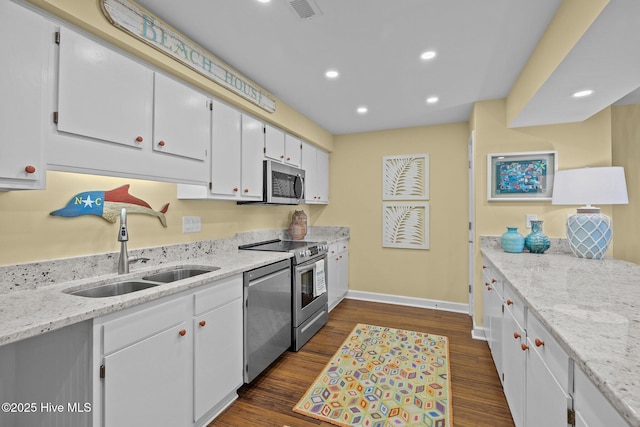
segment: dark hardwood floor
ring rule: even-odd
[[[357,323],[362,323],[418,331],[447,336],[449,340],[453,424],[458,427],[489,426],[493,427],[514,426],[497,373],[486,342],[471,338],[472,321],[468,315],[418,308],[361,301],[346,299],[331,312],[328,324],[298,352],[286,352],[249,385],[244,385],[239,391],[239,398],[208,427],[226,426],[233,427],[258,426],[295,427],[331,425],[293,412],[292,408],[297,402]]]

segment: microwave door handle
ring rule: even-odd
[[[294,182],[294,194],[297,199],[300,200],[304,198],[304,189],[305,191],[304,184],[304,179],[299,173],[296,177],[296,181],[300,180],[301,185],[300,186],[300,190],[299,195],[295,184]]]

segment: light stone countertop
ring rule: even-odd
[[[265,265],[290,258],[292,254],[275,252],[245,251],[236,250],[209,257],[196,258],[149,267],[142,267],[128,274],[120,275],[114,273],[29,289],[0,294],[0,345],[32,337],[73,324],[104,315],[193,288]],[[171,283],[162,284],[155,287],[119,296],[100,298],[90,298],[68,294],[63,291],[75,290],[130,279],[184,265],[202,267],[220,266],[219,270]]]
[[[628,422],[635,427],[640,427],[640,266],[629,262],[611,259],[595,260],[581,259],[569,254],[554,254],[506,253],[500,248],[483,245],[481,251],[488,261],[498,270],[533,313],[548,329],[568,354]]]
[[[116,275],[119,252],[117,252],[13,265],[0,266],[0,345],[4,345],[97,317],[200,286],[237,274],[292,257],[289,253],[238,250],[239,245],[277,239],[288,239],[287,231],[271,229],[239,233],[234,237],[157,247],[129,250],[129,255],[149,259],[146,263],[135,263],[130,265],[130,274]],[[131,279],[181,266],[198,267],[220,267],[219,270],[119,296],[103,298],[92,298],[70,295],[65,292]],[[332,242],[349,238],[350,232],[349,227],[310,226],[304,240]]]

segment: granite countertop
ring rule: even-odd
[[[500,272],[539,320],[545,325],[567,353],[630,424],[635,427],[640,426],[640,266],[629,262],[611,259],[595,260],[581,259],[569,254],[551,254],[507,253],[498,248],[482,246],[481,251],[489,262]]]
[[[116,274],[118,256],[117,252],[7,266],[0,266],[0,345],[4,345],[107,314],[203,285],[265,265],[292,257],[289,253],[238,250],[239,245],[269,240],[289,238],[285,230],[260,230],[237,234],[235,237],[149,248],[130,250],[128,255],[143,258],[147,258],[149,262],[131,264],[130,273],[123,275]],[[124,295],[104,298],[90,298],[72,295],[65,292],[98,286],[102,284],[139,278],[145,275],[181,266],[200,267],[221,267],[215,271]],[[349,238],[349,227],[315,227],[309,227],[305,240],[331,242]]]
[[[45,333],[49,331],[97,317],[203,285],[218,280],[291,257],[289,253],[249,251],[240,251],[236,250],[210,257],[194,258],[188,260],[140,268],[128,274],[119,275],[114,273],[29,289],[0,294],[0,345],[6,344]],[[71,295],[64,292],[98,286],[102,284],[142,277],[144,275],[184,265],[202,267],[220,267],[219,270],[171,283],[162,284],[155,287],[119,296],[100,298],[93,298]]]

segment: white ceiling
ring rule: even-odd
[[[307,20],[301,20],[285,0],[274,0],[265,4],[252,0],[138,0],[137,2],[271,93],[333,134],[339,134],[467,121],[474,101],[506,97],[562,0],[314,0],[321,13]],[[427,63],[418,57],[425,50],[437,50],[437,57]],[[338,70],[341,76],[331,82],[323,74],[331,68]],[[426,97],[436,95],[441,100],[436,104],[426,104]],[[366,105],[369,111],[366,115],[356,114],[356,107]],[[618,2],[640,2],[636,0],[611,0]],[[624,97],[632,84],[626,83]],[[557,84],[550,89],[558,92]]]

